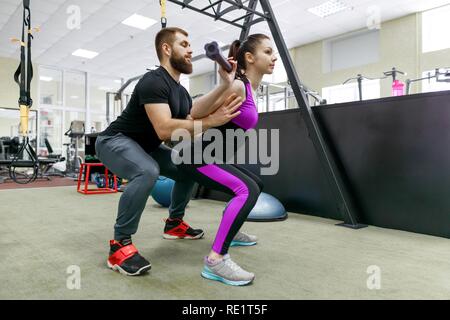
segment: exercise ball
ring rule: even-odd
[[[169,207],[171,203],[171,195],[173,187],[175,183],[175,181],[169,178],[163,176],[159,176],[152,190],[151,196],[157,203],[164,207]]]
[[[262,192],[261,192],[255,205],[248,216],[247,221],[253,221],[257,222],[260,221],[279,221],[287,219],[287,213],[284,207],[280,201],[272,195]]]

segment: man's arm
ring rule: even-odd
[[[205,117],[214,112],[223,104],[225,99],[234,94],[241,97],[244,101],[245,97],[245,89],[242,81],[234,80],[231,86],[220,88],[220,85],[206,95],[198,98],[193,102],[193,106],[190,113],[193,119],[200,119]]]
[[[240,114],[240,111],[237,111],[242,102],[242,98],[236,95],[232,95],[222,103],[221,107],[212,114],[199,120],[185,119],[173,119],[170,109],[169,104],[145,104],[146,113],[154,128],[160,140],[164,141],[170,139],[173,132],[178,129],[186,129],[192,136],[194,133],[194,121],[200,121],[201,123],[202,132],[210,128],[219,126],[228,122]]]

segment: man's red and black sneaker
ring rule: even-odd
[[[149,261],[148,261],[138,253],[138,251],[132,243],[131,239],[125,239],[119,242],[114,240],[110,240],[110,254],[107,263],[108,267],[123,274],[131,276],[135,276],[140,275],[146,272],[151,269],[151,265]]]
[[[169,218],[165,220],[165,226],[163,236],[166,239],[188,239],[193,240],[202,238],[204,234],[203,230],[199,229],[194,229],[189,226],[186,222],[181,219],[171,219]]]

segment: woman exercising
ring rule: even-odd
[[[213,154],[214,160],[212,164],[201,157],[202,162],[198,164],[181,163],[178,167],[189,175],[191,179],[208,188],[224,192],[234,196],[225,209],[225,210],[210,253],[204,260],[204,265],[201,275],[206,278],[219,281],[232,285],[245,285],[252,282],[255,275],[244,270],[231,260],[228,251],[232,240],[243,224],[257,200],[262,188],[262,183],[256,175],[234,164],[228,164],[226,156],[226,148],[230,146],[230,142],[226,142],[221,156],[217,153]],[[239,115],[226,124],[216,128],[220,130],[225,141],[226,131],[247,130],[252,129],[256,126],[258,119],[258,112],[253,94],[259,86],[265,74],[273,74],[276,58],[270,38],[262,34],[249,35],[246,41],[242,42],[237,40],[233,42],[230,49],[229,58],[237,62],[236,78],[228,91],[226,91],[216,103],[210,106],[209,110],[204,109],[192,108],[191,115],[194,119],[200,119],[215,111],[228,96],[233,93],[241,96],[244,101],[239,109]],[[193,148],[196,142],[192,142],[188,151],[185,147],[180,153],[189,152],[192,159],[196,159],[194,153],[200,148]],[[202,155],[205,148],[212,142],[200,140]],[[232,147],[235,154],[240,146],[232,142]]]

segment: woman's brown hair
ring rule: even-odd
[[[233,60],[237,61],[237,65],[236,78],[244,81],[245,82],[249,82],[245,75],[244,71],[247,67],[246,63],[245,54],[248,52],[255,54],[258,46],[262,41],[266,39],[270,39],[269,37],[263,34],[253,34],[248,36],[246,40],[242,42],[240,40],[236,40],[231,44],[229,53],[228,57],[233,59]]]

